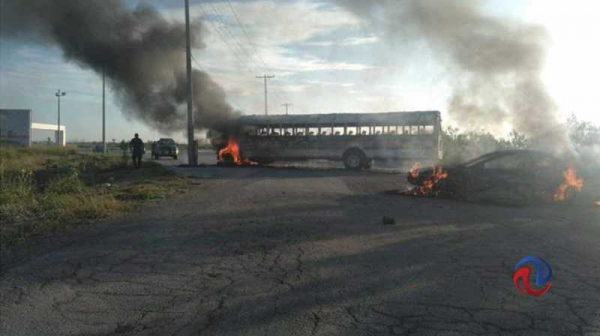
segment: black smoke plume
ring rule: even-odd
[[[67,60],[100,74],[104,73],[127,114],[165,132],[175,132],[185,130],[187,124],[185,46],[185,25],[180,22],[166,20],[151,6],[142,4],[134,8],[129,8],[121,0],[0,0],[0,29],[2,37],[16,38],[26,42],[33,42],[59,46]],[[195,122],[195,128],[221,129],[236,113],[227,102],[224,90],[203,71],[193,70],[193,87]],[[204,48],[202,37],[205,28],[200,20],[194,20],[191,29],[192,48]]]
[[[384,30],[389,43],[395,47],[425,43],[455,78],[451,82],[453,92],[448,105],[448,114],[461,128],[478,131],[482,129],[500,134],[507,126],[536,139],[540,146],[554,149],[559,146],[565,149],[568,142],[565,131],[559,119],[557,107],[547,92],[540,76],[544,63],[549,38],[545,29],[539,26],[491,16],[483,12],[480,0],[335,0],[337,4],[363,19],[370,25]]]

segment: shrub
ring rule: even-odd
[[[46,192],[54,194],[60,194],[81,193],[85,187],[84,183],[80,179],[78,170],[73,167],[71,167],[66,175],[62,177],[56,178],[50,181],[47,187]]]

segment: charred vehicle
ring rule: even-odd
[[[156,159],[166,156],[172,157],[173,159],[177,160],[179,152],[178,146],[173,139],[167,138],[162,138],[156,142],[152,146],[152,157]]]
[[[421,160],[425,162],[437,162],[441,157],[441,117],[438,111],[418,112],[354,113],[312,114],[297,115],[243,116],[237,120],[237,130],[235,134],[230,134],[228,140],[224,140],[218,154],[219,162],[231,165],[254,163],[268,163],[276,161],[293,161],[321,159],[342,161],[346,168],[357,170],[370,168],[372,160]]]
[[[565,187],[561,194],[557,187],[564,185],[565,177],[568,179],[571,172],[568,163],[545,152],[530,150],[507,150],[490,153],[459,165],[418,170],[414,169],[408,174],[407,178],[410,183],[417,186],[417,191],[429,188],[432,194],[472,201],[492,201],[496,203],[521,204],[545,202],[566,196],[570,189]],[[573,187],[581,189],[580,182],[573,176]]]

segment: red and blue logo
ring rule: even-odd
[[[527,256],[517,263],[513,277],[513,282],[521,294],[526,294],[538,297],[547,293],[551,287],[552,283],[552,271],[549,264],[544,259],[531,256]],[[535,285],[538,289],[532,287],[529,280],[530,276],[532,272],[532,268],[528,264],[534,264],[536,269]],[[546,274],[544,277],[544,269],[546,269]]]

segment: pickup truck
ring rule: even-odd
[[[152,144],[152,158],[158,159],[163,156],[167,156],[171,157],[176,160],[177,160],[179,152],[178,146],[173,139],[167,138],[162,138]]]

